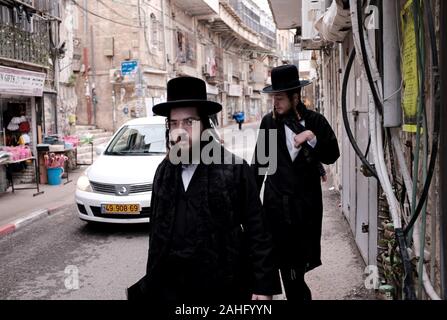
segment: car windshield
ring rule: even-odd
[[[165,136],[166,130],[164,125],[130,125],[122,128],[107,148],[105,155],[133,156],[136,155],[156,155],[165,154],[166,152]]]

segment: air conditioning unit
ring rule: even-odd
[[[253,87],[251,86],[247,86],[245,87],[244,88],[244,96],[252,96],[253,94]]]
[[[245,72],[241,72],[241,76],[240,80],[243,81],[247,81],[247,73]]]
[[[326,9],[326,1],[323,1],[319,0],[319,1],[312,0],[310,1],[309,2],[309,9],[312,10],[319,11],[324,13]]]

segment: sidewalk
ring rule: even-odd
[[[324,183],[323,188],[324,211],[322,241],[322,266],[310,272],[306,276],[306,281],[312,292],[312,298],[315,300],[376,300],[374,291],[370,291],[365,288],[363,272],[365,268],[365,264],[358,250],[347,222],[344,217],[339,206],[340,200],[339,192],[327,190],[331,186]],[[276,300],[285,300],[284,296],[278,296]]]
[[[43,185],[39,185],[40,191],[44,191],[44,194],[34,197],[33,196],[38,190],[18,190],[13,194],[10,187],[7,192],[0,195],[0,228],[19,219],[23,219],[33,213],[46,210],[51,211],[59,207],[74,203],[74,198],[76,187],[76,183],[78,178],[84,171],[88,167],[81,167],[69,172],[69,179],[71,182],[65,185],[64,184],[67,180],[64,178],[61,185],[57,186]],[[16,185],[15,187],[21,188],[29,186],[32,187],[36,185]]]

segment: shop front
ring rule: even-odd
[[[0,66],[0,192],[5,192],[11,187],[13,191],[21,189],[14,187],[14,183],[25,183],[23,184],[35,183],[36,187],[30,188],[39,190],[37,175],[38,173],[37,156],[37,111],[36,102],[40,101],[43,93],[46,74],[37,72],[8,67]]]

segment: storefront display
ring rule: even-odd
[[[37,189],[36,195],[41,193],[37,182],[38,171],[36,145],[39,138],[38,133],[37,120],[39,120],[37,114],[37,105],[43,95],[46,77],[46,73],[4,66],[0,66],[0,154],[2,171],[7,173],[5,180],[5,175],[0,175],[0,185],[3,192],[11,186],[13,193],[15,190],[32,189]],[[14,182],[18,184],[36,184],[36,188],[14,188]]]
[[[0,147],[0,151],[2,151],[9,154],[9,157],[11,161],[16,161],[29,159],[29,158],[33,157],[32,152],[30,148],[26,146],[20,146],[16,147]]]

